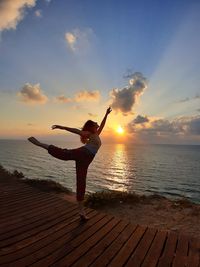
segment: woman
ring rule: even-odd
[[[100,127],[95,121],[89,120],[86,122],[81,130],[58,125],[53,125],[51,130],[58,129],[64,130],[80,135],[81,142],[85,144],[85,145],[79,148],[75,149],[64,149],[51,145],[46,144],[39,142],[36,138],[32,137],[28,138],[29,141],[34,144],[47,150],[49,154],[56,158],[63,160],[74,160],[76,163],[76,198],[78,202],[80,219],[85,220],[89,220],[84,211],[83,202],[85,193],[87,169],[94,158],[97,152],[101,145],[101,141],[99,136],[103,129],[105,125],[107,118],[108,114],[112,111],[110,107],[107,110],[105,115],[100,125]]]

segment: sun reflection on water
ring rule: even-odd
[[[126,146],[123,144],[116,144],[113,153],[112,161],[110,167],[110,173],[109,178],[110,182],[109,185],[109,189],[114,190],[125,191],[127,190],[128,182],[127,178],[129,170],[128,165],[128,159],[127,155]]]

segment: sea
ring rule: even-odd
[[[183,197],[200,204],[200,146],[196,145],[150,145],[120,144],[103,144],[89,168],[87,178],[87,192],[91,193],[103,190],[110,190],[132,192],[142,195],[158,194],[172,199],[181,198]],[[74,161],[62,161],[54,158],[47,153],[47,151],[31,144],[25,140],[0,140],[0,165],[11,171],[17,170],[23,173],[27,178],[42,179],[49,179],[59,183],[75,192],[76,188],[75,165]],[[62,141],[54,141],[53,144],[63,148],[76,148],[82,145],[75,143],[68,144]]]

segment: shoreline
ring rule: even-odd
[[[127,220],[134,224],[145,225],[154,228],[174,231],[200,239],[200,232],[199,228],[200,216],[200,204],[196,204],[184,198],[175,200],[172,200],[162,196],[158,195],[142,196],[123,192],[109,191],[104,191],[86,195],[85,200],[85,207],[89,207],[98,210],[98,211],[110,214],[119,218]],[[23,174],[15,170],[12,174],[6,170],[0,165],[0,179],[6,181],[12,182],[13,179],[30,185],[36,187],[40,190],[50,192],[67,201],[74,203],[76,203],[76,195],[68,189],[53,181],[49,180],[39,180],[25,178]]]

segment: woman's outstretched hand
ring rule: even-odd
[[[50,128],[52,128],[52,130],[57,129],[59,129],[59,125],[54,125]]]
[[[112,110],[111,107],[109,107],[106,112],[106,116],[107,115],[110,113],[111,113]]]

